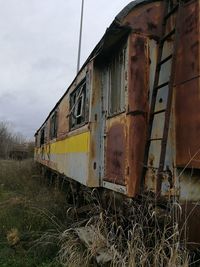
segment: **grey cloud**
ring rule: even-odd
[[[35,131],[40,125],[74,78],[76,70],[78,39],[79,30],[80,8],[81,1],[72,0],[0,0],[1,9],[0,10],[0,49],[1,53],[0,58],[0,120],[6,120],[11,122],[15,126],[15,130],[21,132],[28,137],[32,137]],[[82,64],[101,37],[115,16],[129,1],[122,0],[118,0],[111,2],[104,0],[99,1],[95,0],[85,0],[84,24],[81,62]]]

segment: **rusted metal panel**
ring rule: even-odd
[[[140,114],[141,115],[133,116],[129,115],[127,119],[128,123],[128,127],[127,152],[127,160],[126,177],[127,189],[128,195],[133,197],[140,193],[140,180],[142,172],[143,165],[144,151],[146,134],[147,120],[145,116]]]
[[[155,37],[159,37],[161,33],[161,29],[163,13],[164,11],[162,2],[158,1],[159,2],[154,2],[139,6],[134,9],[124,18],[123,23],[126,24],[130,25],[135,32],[147,34],[147,35]]]
[[[105,168],[103,180],[115,184],[121,185],[125,185],[125,175],[127,156],[127,137],[126,116],[125,112],[127,104],[127,98],[128,76],[127,67],[128,69],[128,57],[127,40],[123,40],[120,44],[116,46],[117,48],[114,53],[110,55],[108,62],[104,67],[104,71],[102,73],[102,85],[103,101],[102,105],[103,109],[103,116],[102,116],[105,121],[104,130],[101,134],[105,138],[102,138],[103,142],[103,146],[105,162]]]
[[[200,37],[199,33],[200,29],[199,5],[200,1],[189,1],[182,9],[181,19],[179,23],[179,40],[176,64],[176,74],[174,92],[175,90],[175,104],[176,126],[176,165],[180,167],[189,167],[200,168],[200,153],[197,153],[200,147],[200,138],[199,140],[200,132],[200,91],[199,87],[200,83],[199,77],[200,73]]]
[[[149,66],[148,56],[147,37],[137,34],[131,34],[129,42],[129,71],[128,75],[129,79],[128,92],[128,112],[140,112],[147,113],[148,109],[148,78],[149,74],[148,72]]]
[[[200,38],[199,34],[200,30],[200,22],[199,17],[200,9],[199,11],[200,2],[196,0],[197,1],[191,1],[184,5],[181,9],[181,14],[179,23],[178,27],[179,33],[179,39],[177,52],[177,56],[176,65],[177,63],[175,83],[177,85],[186,81],[194,78],[199,75],[199,52]]]
[[[120,40],[120,44],[116,44],[115,49],[111,50],[113,51],[107,59],[102,65],[101,73],[102,109],[102,121],[103,119],[101,134],[101,148],[103,156],[101,158],[103,162],[104,168],[101,168],[101,180],[120,185],[125,185],[125,177],[126,155],[126,150],[127,144],[126,139],[127,133],[125,108],[127,97],[127,87],[128,79],[127,75],[128,59],[127,40]],[[103,183],[104,187],[108,185],[108,183]],[[114,191],[114,184],[113,189]]]
[[[200,138],[199,140],[200,132],[200,107],[199,88],[200,80],[199,78],[183,84],[176,87],[176,93],[176,165],[179,167],[183,167],[188,166],[186,167],[200,168]]]
[[[149,52],[147,38],[144,36],[137,34],[131,34],[129,41],[129,60],[128,87],[128,99],[127,122],[128,127],[127,150],[127,170],[126,175],[127,191],[130,196],[135,196],[139,191],[140,179],[143,166],[144,150],[145,143],[146,139],[147,121],[148,115],[148,104],[149,82]]]
[[[106,156],[105,154],[106,162],[106,172],[104,180],[118,184],[124,185],[125,183],[125,172],[126,150],[126,144],[127,146],[126,137],[126,121],[125,116],[123,113],[122,115],[114,117],[107,122],[107,129]]]

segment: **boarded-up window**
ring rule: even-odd
[[[76,128],[81,126],[85,123],[87,119],[86,118],[86,81],[85,78],[71,94],[70,97],[70,129]]]
[[[111,115],[124,111],[125,107],[125,74],[126,54],[126,47],[124,47],[115,53],[111,60],[109,64],[108,73],[109,71],[109,114]]]
[[[58,125],[57,120],[58,122],[57,117],[57,111],[55,111],[51,117],[50,120],[50,139],[56,138],[57,136],[57,125],[58,127],[57,123]]]

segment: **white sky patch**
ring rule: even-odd
[[[34,133],[40,126],[46,117],[75,77],[76,71],[80,16],[81,0],[0,0],[0,49],[1,53],[0,60],[0,120],[5,120],[11,122],[15,130],[22,133],[29,138],[33,137]],[[109,1],[103,0],[85,0],[81,62],[83,64],[114,18],[130,1],[122,0]]]

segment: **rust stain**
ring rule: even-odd
[[[199,88],[200,82],[199,76],[200,74],[199,66],[200,58],[200,43],[199,30],[200,26],[199,15],[199,1],[192,1],[185,5],[182,11],[181,19],[179,23],[179,34],[180,38],[178,46],[176,66],[175,90],[175,105],[176,127],[176,164],[180,167],[189,167],[200,168],[200,152],[194,157],[195,153],[197,153],[200,148],[200,92]]]
[[[148,86],[148,78],[149,74],[148,71],[149,67],[148,66],[149,64],[147,54],[147,38],[139,35],[137,34],[132,34],[131,38],[130,39],[130,46],[129,51],[130,55],[129,72],[129,77],[128,100],[128,112],[136,111],[140,111],[145,112],[147,111],[148,99],[147,100],[148,94],[147,88]]]
[[[125,161],[126,153],[125,155],[126,147],[126,142],[124,130],[124,125],[119,123],[114,123],[116,124],[112,125],[108,131],[107,135],[106,164],[106,177],[104,180],[122,185],[126,184],[125,183]]]
[[[196,2],[191,2],[184,6],[181,11],[182,12],[178,27],[179,33],[179,40],[177,52],[177,57],[176,64],[177,66],[176,71],[176,75],[175,84],[179,84],[192,78],[199,75],[199,40],[200,42],[199,33],[199,29],[200,25],[199,18],[199,1],[194,1]]]
[[[148,109],[148,88],[149,66],[149,62],[147,44],[147,38],[141,35],[136,34],[132,34],[129,42],[130,44],[129,52],[130,56],[129,64],[129,68],[128,98],[128,111],[127,115],[128,135],[127,133],[128,139],[127,140],[128,144],[127,149],[127,167],[130,169],[126,177],[127,190],[129,196],[134,196],[139,193],[140,189],[140,179],[142,171],[143,165],[144,154],[144,150],[146,138],[147,123]]]
[[[200,99],[198,98],[199,90],[199,79],[195,79],[187,83],[180,85],[176,88],[176,162],[177,166],[182,167],[186,167],[184,166],[191,167],[200,168],[200,152],[195,157],[194,155],[199,151],[200,147],[200,138],[199,140],[200,133]]]
[[[144,153],[146,136],[147,120],[145,116],[141,114],[142,115],[131,116],[131,115],[127,118],[129,127],[128,128],[128,133],[129,131],[128,138],[128,144],[127,149],[128,147],[127,155],[128,153],[127,159],[127,163],[129,167],[129,173],[126,178],[128,195],[131,196],[136,196],[140,191],[140,178],[142,173],[143,165]]]
[[[161,33],[161,29],[163,12],[163,3],[161,2],[154,3],[156,2],[152,3],[150,3],[147,5],[139,6],[131,12],[126,16],[123,22],[124,24],[128,24],[132,27],[134,31],[146,34],[152,36],[159,37]]]

